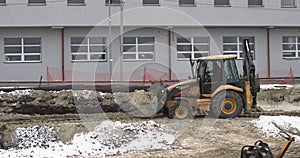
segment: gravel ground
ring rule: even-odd
[[[275,156],[285,141],[283,138],[267,138],[260,130],[256,128],[252,122],[255,118],[248,118],[216,119],[203,116],[196,116],[194,119],[185,121],[172,120],[165,117],[158,116],[153,118],[142,118],[134,117],[126,113],[118,112],[114,113],[81,115],[74,114],[56,115],[44,115],[0,114],[0,131],[3,135],[3,140],[8,143],[9,148],[18,146],[11,139],[15,129],[22,127],[27,127],[46,126],[50,128],[54,127],[60,130],[56,131],[55,140],[61,141],[66,144],[71,143],[73,136],[77,133],[87,133],[92,130],[102,122],[108,120],[115,122],[135,124],[149,121],[153,121],[160,125],[164,125],[175,132],[175,140],[169,147],[160,150],[156,149],[143,151],[132,151],[122,154],[118,154],[109,156],[114,158],[149,157],[153,158],[160,157],[193,157],[197,158],[201,157],[224,158],[235,158],[240,157],[240,150],[245,145],[251,145],[258,140],[262,140],[268,143]],[[283,110],[287,111],[296,110],[300,110],[298,94],[290,95],[286,94],[286,90],[278,91],[262,92],[258,103],[263,109],[270,110]],[[285,158],[300,158],[300,143],[293,143],[287,152]],[[77,120],[80,116],[81,120]],[[292,93],[297,93],[293,91]]]

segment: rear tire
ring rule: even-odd
[[[169,118],[173,119],[177,119],[181,120],[188,119],[193,117],[193,110],[192,108],[187,101],[183,100],[179,100],[181,101],[174,102],[171,106],[169,110]]]
[[[217,118],[233,118],[239,116],[243,108],[243,102],[239,94],[233,91],[223,91],[219,93],[212,99],[211,107],[210,105],[210,111],[213,116]]]

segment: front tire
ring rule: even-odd
[[[219,93],[212,99],[211,107],[210,105],[210,111],[213,116],[219,118],[233,118],[239,116],[243,108],[243,102],[239,94],[233,91],[223,91]]]
[[[193,117],[193,110],[192,108],[187,101],[183,100],[179,100],[179,101],[173,103],[169,110],[169,118],[173,119],[177,119],[181,120],[188,119]]]

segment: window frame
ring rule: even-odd
[[[219,7],[230,7],[231,5],[230,4],[230,0],[226,0],[228,1],[228,4],[218,4],[217,5],[218,1],[223,1],[225,0],[214,0],[214,6]]]
[[[138,36],[140,37],[126,36],[128,37],[123,37],[123,46],[122,44],[123,49],[122,56],[123,61],[151,61],[155,60],[155,37],[153,36],[142,36],[144,37]],[[153,51],[148,51],[142,52],[144,51],[139,51],[139,46],[153,46]],[[139,43],[139,38],[153,38],[153,43]],[[127,44],[124,43],[125,42],[125,38],[135,38],[135,43]],[[147,55],[149,55],[149,54],[153,56],[153,58],[149,59],[142,59],[138,56],[143,54]],[[133,46],[135,47],[135,51],[127,51],[125,52],[124,46]],[[124,55],[135,55],[135,58],[133,59],[128,59],[124,58]]]
[[[67,0],[67,5],[70,6],[85,6],[86,4],[85,0],[83,0],[83,2],[78,3],[80,2],[69,2],[73,0]]]
[[[70,37],[70,46],[71,58],[71,62],[103,62],[107,61],[107,38],[105,37],[93,37],[95,36],[89,37],[85,37],[73,36],[75,37]],[[90,48],[94,46],[103,47],[105,48],[104,51],[100,52],[92,52]],[[78,44],[78,43],[73,44],[72,42],[72,38],[82,38],[82,39],[87,41],[87,43],[82,43]],[[103,43],[99,43],[95,44],[90,42],[90,40],[93,38],[100,38],[105,42]],[[83,47],[87,47],[87,51],[80,51],[74,52],[72,51],[72,47],[76,47],[80,48]],[[88,57],[84,60],[73,59],[73,55],[85,55]],[[105,58],[103,59],[91,59],[92,54],[93,55],[104,55]]]
[[[281,0],[281,8],[297,8],[296,1],[295,0]],[[284,2],[287,1],[292,1],[293,5],[284,5]]]
[[[46,5],[47,1],[48,0],[40,0],[45,2],[30,2],[30,0],[28,0],[28,5],[31,6],[42,6]]]
[[[196,6],[195,1],[196,0],[193,0],[193,3],[192,4],[188,3],[181,3],[187,0],[180,0],[178,2],[180,7],[181,6],[192,6],[192,7]]]
[[[178,36],[176,39],[176,58],[178,61],[182,61],[189,60],[189,57],[185,58],[178,58],[179,54],[191,54],[192,61],[198,58],[200,57],[195,57],[195,54],[199,53],[200,54],[208,54],[205,56],[209,56],[210,54],[210,37],[208,36],[200,36],[186,37]],[[190,45],[192,49],[190,50],[192,51],[180,51],[178,50],[178,46],[184,46],[185,44],[185,46]],[[206,46],[208,47],[207,51],[195,51],[195,46]],[[207,38],[207,43],[202,42],[198,43],[195,43],[195,38]],[[189,39],[190,42],[188,43],[178,43],[178,38],[182,38]]]
[[[42,38],[40,37],[4,37],[4,62],[7,63],[38,63],[42,62]],[[40,52],[38,53],[25,53],[25,47],[38,47],[40,48]],[[17,53],[6,53],[5,48],[17,48],[15,47],[19,47],[21,48],[21,52]],[[21,44],[5,44],[5,39],[19,39],[21,40]],[[31,38],[38,39],[40,40],[39,44],[25,44],[25,39],[33,39]],[[21,57],[20,61],[13,61],[7,60],[6,56],[19,56]],[[37,56],[37,55],[39,56],[39,60],[26,60],[26,56]]]
[[[4,2],[0,2],[0,6],[6,6],[6,0],[2,1]]]
[[[107,6],[111,5],[109,6],[120,6],[121,4],[121,0],[117,0],[115,1],[120,1],[120,3],[113,3],[114,0],[111,0],[111,3],[109,5],[109,0],[105,0],[105,5]]]
[[[241,60],[243,59],[242,55],[243,51],[243,40],[240,39],[248,39],[253,38],[253,42],[252,43],[249,39],[249,44],[251,48],[252,45],[251,51],[251,55],[253,58],[254,61],[255,59],[255,36],[223,36],[223,53],[224,55],[228,55],[232,54],[233,55],[237,55],[237,59]],[[236,43],[230,42],[226,42],[225,44],[224,38],[236,38]],[[232,51],[225,50],[225,46],[231,46],[229,45],[234,46],[238,49],[236,50],[230,50]]]
[[[264,1],[263,0],[259,0],[261,1],[261,4],[251,4],[249,3],[253,0],[248,0],[248,6],[251,7],[263,7],[264,5]]]
[[[282,58],[285,59],[300,59],[300,36],[282,36]],[[295,45],[295,50],[284,50],[284,45]],[[292,42],[284,42],[284,38],[286,37],[290,38],[291,37],[295,38],[295,42],[294,43]],[[284,53],[289,53],[290,51],[290,53],[295,52],[295,56],[293,57],[284,57]]]
[[[160,6],[160,0],[155,0],[159,2],[157,3],[145,3],[144,1],[145,1],[147,0],[143,0],[143,3],[144,6]]]

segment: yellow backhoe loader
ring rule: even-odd
[[[198,112],[202,111],[211,113],[214,117],[223,118],[232,118],[240,115],[241,111],[249,112],[257,109],[256,106],[256,96],[260,88],[258,77],[255,74],[255,66],[251,54],[249,42],[246,38],[243,42],[243,75],[239,74],[236,63],[237,55],[222,55],[201,57],[194,61],[190,59],[193,75],[192,79],[169,86],[162,90],[157,94],[158,98],[158,108],[166,115],[171,118],[180,119],[185,119],[193,117]]]

